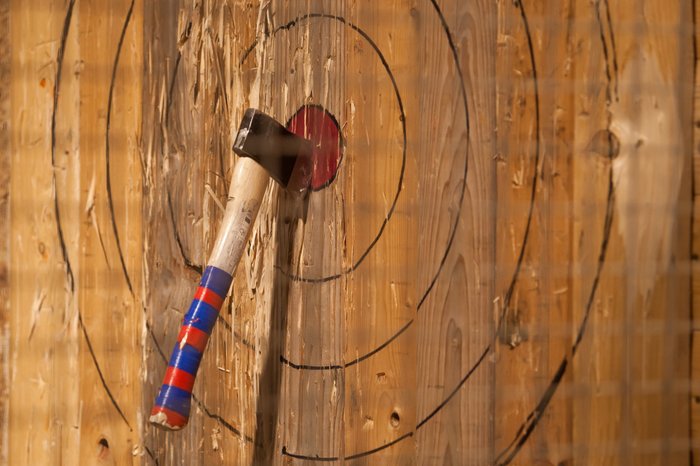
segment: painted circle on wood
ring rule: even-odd
[[[297,274],[280,267],[281,271],[291,280],[309,283],[322,283],[332,281],[355,271],[365,260],[381,238],[396,209],[399,197],[403,187],[406,164],[406,153],[407,141],[406,118],[402,99],[396,80],[387,60],[375,42],[365,31],[342,17],[323,13],[310,13],[294,19],[270,32],[269,38],[274,38],[281,32],[286,32],[311,20],[323,20],[336,22],[345,26],[359,35],[364,43],[368,44],[370,48],[379,61],[389,80],[389,86],[396,102],[400,132],[395,138],[401,145],[399,172],[395,182],[397,187],[385,196],[389,201],[383,217],[375,233],[371,235],[367,246],[362,246],[357,249],[359,253],[349,266],[336,272],[317,276],[310,276],[302,274]],[[241,66],[249,59],[259,42],[255,41],[243,52],[240,62]],[[338,156],[338,168],[343,154],[341,152]],[[329,178],[329,185],[336,178]],[[316,191],[320,191],[324,186],[320,185]],[[319,174],[319,180],[323,179],[323,175]],[[343,138],[340,132],[338,138]]]
[[[335,180],[342,158],[344,150],[344,143],[340,127],[335,117],[320,105],[303,105],[288,122],[286,126],[289,131],[307,139],[313,143],[311,183],[309,188],[313,191],[318,191],[328,186]]]

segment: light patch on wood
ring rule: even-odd
[[[31,314],[30,312],[31,317],[30,332],[29,330],[28,340],[31,340],[35,328],[39,318],[44,301],[47,295],[47,290],[43,288],[40,290],[38,290],[34,301],[32,305]]]
[[[303,42],[304,46],[303,53],[303,63],[304,77],[303,81],[304,91],[304,96],[308,101],[312,96],[313,81],[312,64],[312,58],[309,49],[309,30],[308,25],[304,33],[304,37]]]
[[[668,82],[666,86],[650,86],[643,83],[664,83],[661,70],[657,59],[641,51],[632,57],[621,78],[620,85],[622,89],[638,89],[640,92],[624,92],[611,106],[611,130],[620,140],[620,154],[613,161],[616,213],[618,231],[624,240],[627,263],[635,265],[636,289],[643,299],[647,298],[657,279],[667,269],[671,256],[678,198],[684,166],[683,137],[676,96],[672,83]]]
[[[257,41],[255,51],[256,62],[258,65],[255,77],[249,91],[248,102],[249,106],[253,108],[260,108],[260,98],[261,80],[264,68],[266,56],[265,50],[267,33],[265,33],[265,28],[263,25],[264,18],[266,18],[266,11],[269,7],[269,2],[264,2],[260,5],[257,23],[256,37]]]

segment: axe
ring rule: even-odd
[[[255,109],[247,109],[244,115],[232,149],[241,157],[234,168],[223,220],[210,257],[191,305],[185,316],[160,389],[149,419],[152,424],[168,430],[181,430],[188,421],[191,404],[192,390],[203,353],[241,257],[270,177],[289,191],[303,193],[309,185],[312,171],[311,162],[313,147],[311,142],[290,132],[273,118]]]

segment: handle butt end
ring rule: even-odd
[[[187,423],[188,419],[180,414],[166,408],[159,406],[154,406],[148,421],[153,425],[162,429],[170,431],[177,431],[182,429]]]

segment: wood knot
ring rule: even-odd
[[[106,459],[109,455],[109,444],[106,438],[102,437],[98,442],[98,455],[97,453],[98,458],[102,460]]]
[[[500,343],[512,349],[516,348],[524,341],[528,340],[528,333],[522,324],[519,309],[510,308],[507,311],[498,334]]]
[[[399,414],[395,411],[393,411],[390,416],[390,423],[392,427],[397,428],[399,427],[400,422],[400,418]]]

